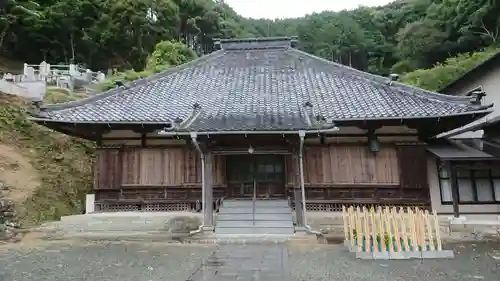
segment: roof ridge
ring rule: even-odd
[[[296,36],[291,37],[285,36],[280,37],[254,37],[246,38],[224,39],[214,39],[216,47],[225,50],[241,50],[264,49],[286,49],[291,48],[296,45],[298,37]]]
[[[127,89],[138,86],[160,79],[176,72],[181,71],[197,63],[203,62],[214,59],[224,54],[224,50],[219,50],[200,57],[188,62],[168,69],[150,76],[134,80],[125,85]],[[115,95],[120,93],[120,87],[116,87],[105,91],[85,98],[79,100],[56,104],[48,104],[41,107],[42,111],[49,111],[66,109],[84,105],[92,102],[109,98]]]
[[[461,104],[471,106],[469,97],[447,95],[435,92],[420,88],[410,85],[395,81],[393,81],[391,86],[395,86],[403,92],[410,95],[415,95],[419,96],[423,98],[440,102],[448,102]],[[378,75],[362,71],[349,66],[330,61],[320,57],[318,57],[303,51],[295,49],[292,50],[310,58],[316,59],[335,66],[354,72],[360,75],[357,77],[361,77],[369,81],[384,85],[389,86],[386,82],[388,78]],[[482,109],[491,107],[491,105],[476,106],[478,107],[475,109]],[[422,92],[422,94],[418,93],[410,92],[406,89],[409,88]]]
[[[219,39],[214,39],[215,41],[219,41],[222,43],[229,43],[250,42],[259,42],[280,41],[289,41],[293,40],[297,38],[297,36],[277,36],[273,37],[255,37],[239,38]]]

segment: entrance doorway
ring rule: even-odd
[[[228,155],[226,160],[228,187],[228,197],[236,199],[250,199],[254,198],[261,199],[283,199],[286,197],[285,176],[285,159],[283,155]]]

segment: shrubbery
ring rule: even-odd
[[[182,43],[174,41],[161,41],[156,45],[155,49],[149,57],[148,57],[145,69],[141,71],[129,70],[123,72],[119,72],[109,78],[102,84],[101,89],[102,91],[111,89],[116,87],[116,81],[130,82],[139,79],[147,77],[157,73],[163,72],[171,67],[177,66],[187,62],[197,57],[196,53]]]

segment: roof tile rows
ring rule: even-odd
[[[222,49],[184,65],[133,83],[126,88],[120,87],[88,99],[61,105],[47,107],[36,117],[68,122],[128,122],[167,123],[177,119],[187,119],[192,113],[193,103],[201,105],[201,114],[191,124],[189,129],[204,131],[217,130],[283,130],[307,128],[304,104],[310,101],[316,115],[335,120],[353,120],[399,118],[418,118],[448,116],[483,110],[470,104],[468,98],[441,95],[398,83],[388,83],[388,79],[366,73],[321,59],[292,48],[289,39],[276,39],[276,41],[227,41],[222,44]]]

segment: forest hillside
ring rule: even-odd
[[[315,55],[373,73],[384,75],[394,72],[401,74],[424,68],[429,68],[458,54],[478,51],[498,44],[500,40],[500,1],[490,0],[398,0],[382,7],[362,7],[348,11],[318,13],[299,18],[280,20],[259,20],[242,18],[222,0],[8,0],[0,17],[0,56],[14,60],[35,63],[45,60],[51,63],[66,63],[74,61],[96,70],[114,68],[122,70],[134,69],[138,71],[145,69],[148,56],[159,41],[180,41],[200,55],[211,52],[213,38],[281,36],[299,36],[300,48]]]

